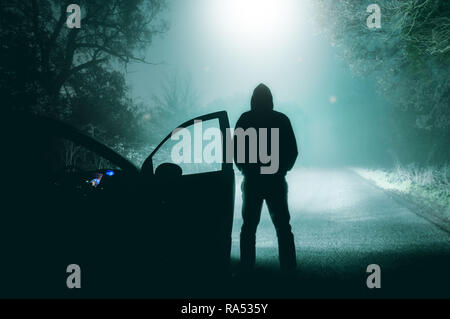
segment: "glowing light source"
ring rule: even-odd
[[[222,27],[235,41],[237,40],[241,43],[252,45],[264,43],[269,43],[286,37],[286,33],[292,28],[291,23],[294,19],[299,19],[298,14],[294,17],[298,3],[292,0],[229,0],[218,2],[219,10],[220,23]]]
[[[93,179],[89,182],[91,186],[96,187],[100,184],[101,180],[102,179],[96,178]]]
[[[337,97],[333,95],[334,96],[330,96],[329,101],[332,105],[333,104],[337,102]]]
[[[106,175],[111,176],[113,176],[115,174],[113,170],[107,170],[106,173]]]
[[[199,54],[200,70],[206,73],[205,66],[210,66],[209,72],[214,72],[215,81],[230,88],[235,87],[236,92],[253,89],[260,82],[266,83],[276,94],[276,100],[292,100],[315,85],[314,80],[319,74],[321,52],[316,53],[320,48],[315,25],[312,18],[315,8],[312,4],[313,0],[202,0],[202,10],[198,16],[198,28],[204,31],[198,39]],[[212,85],[209,78],[205,76],[202,80],[208,86]]]

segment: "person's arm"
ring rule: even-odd
[[[235,136],[233,134],[233,143],[234,153],[233,151],[234,157],[234,162],[237,168],[242,172],[244,163],[238,163],[237,158],[237,145]],[[235,126],[235,130],[238,128],[242,128],[243,122],[243,116],[241,115]]]
[[[292,169],[295,163],[298,156],[298,148],[296,139],[291,123],[289,119],[287,119],[287,127],[286,125],[287,130],[286,132],[287,136],[286,137],[287,141],[286,162],[286,171],[288,171]]]

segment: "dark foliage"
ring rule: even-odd
[[[68,1],[48,0],[32,0],[28,1],[10,0],[0,3],[0,97],[2,101],[2,112],[13,111],[21,111],[38,113],[70,122],[96,136],[109,140],[113,145],[116,141],[129,142],[136,137],[138,126],[136,107],[130,98],[124,76],[127,64],[131,62],[150,63],[144,59],[147,55],[145,49],[149,47],[154,36],[166,30],[166,25],[159,17],[165,6],[165,0],[82,0],[78,1],[82,12],[81,28],[70,29],[66,26]]]

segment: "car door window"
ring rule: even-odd
[[[165,141],[154,154],[152,158],[153,172],[160,165],[164,163],[172,163],[181,167],[183,175],[187,175],[211,172],[220,171],[222,168],[222,137],[218,118],[214,118],[205,121],[197,120],[193,124],[173,131],[170,138]]]
[[[104,157],[88,149],[81,145],[77,144],[72,141],[65,139],[61,138],[57,140],[59,147],[57,151],[61,161],[65,167],[70,166],[76,167],[84,171],[93,171],[101,169],[120,169],[117,166]]]
[[[95,171],[101,169],[118,169],[118,167],[102,156],[77,143],[65,138],[52,136],[48,136],[41,140],[40,146],[34,154],[38,165],[42,167],[43,165],[50,172],[57,172],[67,168],[75,168],[84,171]]]

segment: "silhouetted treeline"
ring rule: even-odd
[[[381,0],[375,2],[381,7],[381,28],[372,30],[367,27],[366,20],[369,15],[366,11],[367,5],[373,2],[344,0],[340,1],[320,0],[317,4],[322,26],[328,33],[337,47],[341,48],[342,56],[356,74],[363,76],[374,76],[377,82],[378,92],[389,99],[390,105],[379,108],[384,121],[380,129],[389,132],[388,141],[394,157],[403,162],[415,161],[429,164],[447,162],[450,154],[448,143],[450,136],[450,80],[448,75],[450,68],[450,2],[446,0]]]
[[[69,122],[97,137],[115,145],[122,143],[139,143],[141,119],[143,115],[140,106],[133,103],[124,77],[127,64],[131,62],[151,63],[146,60],[146,49],[151,45],[154,35],[164,32],[167,28],[165,22],[160,17],[166,6],[165,0],[129,0],[125,1],[81,0],[76,2],[81,8],[81,28],[68,28],[66,21],[69,14],[66,10],[71,1],[47,0],[32,0],[28,1],[8,0],[0,3],[0,96],[3,113],[10,111],[21,111],[43,114]]]

